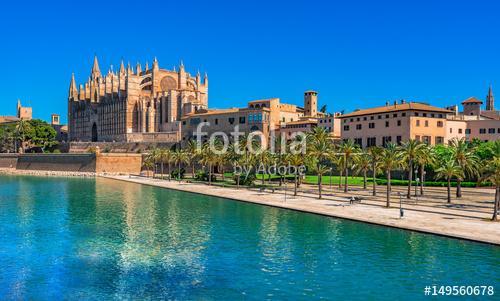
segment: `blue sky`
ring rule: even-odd
[[[0,55],[2,59],[0,77],[0,115],[14,115],[17,97],[33,107],[35,117],[48,120],[51,113],[60,113],[66,119],[66,100],[70,76],[73,71],[79,84],[89,76],[93,55],[97,53],[103,73],[113,64],[117,68],[122,57],[131,63],[151,61],[156,55],[162,68],[171,68],[182,59],[187,70],[193,74],[198,70],[209,73],[209,106],[219,108],[245,105],[248,100],[278,96],[285,102],[301,104],[303,91],[310,88],[319,91],[319,105],[327,104],[329,111],[351,110],[384,104],[386,100],[406,99],[430,102],[439,106],[454,104],[472,95],[484,99],[489,83],[500,92],[500,4],[490,1],[265,1],[252,1],[119,1],[92,1],[38,2],[20,1],[3,4],[0,13]]]

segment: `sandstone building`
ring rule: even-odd
[[[207,108],[208,100],[208,78],[206,73],[202,82],[199,72],[195,77],[186,72],[181,61],[178,71],[172,70],[160,69],[158,61],[155,57],[151,69],[146,62],[144,69],[139,63],[133,70],[129,64],[126,69],[122,60],[118,72],[114,72],[112,68],[105,74],[101,73],[97,58],[95,56],[89,79],[85,83],[78,86],[73,74],[70,83],[68,101],[68,115],[69,137],[70,141],[82,141],[153,142],[157,141],[170,142],[177,142],[180,138],[180,121],[183,116]]]

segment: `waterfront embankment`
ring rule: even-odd
[[[408,203],[403,204],[404,217],[400,218],[399,202],[394,199],[394,206],[389,208],[364,202],[352,204],[344,196],[332,197],[328,199],[320,199],[308,195],[292,196],[289,191],[286,196],[283,191],[273,193],[241,188],[239,189],[216,186],[209,186],[205,184],[170,181],[149,178],[118,175],[102,175],[106,178],[189,192],[246,202],[329,216],[415,231],[493,244],[500,245],[500,223],[487,220],[484,215],[474,214],[459,214],[451,209],[444,208],[434,211],[422,210],[417,206]]]

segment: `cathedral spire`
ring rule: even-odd
[[[495,111],[494,98],[493,92],[492,90],[492,86],[490,83],[488,94],[486,98],[486,110],[489,111]]]
[[[159,66],[158,61],[156,57],[154,57],[152,69],[155,70],[159,70]]]
[[[92,75],[99,76],[100,76],[100,70],[97,57],[95,54],[94,58],[92,70]]]
[[[141,75],[139,74],[143,71],[142,70],[140,63],[138,62],[136,66],[136,74],[139,75]]]
[[[145,72],[148,72],[149,68],[149,64],[147,60],[145,66]]]
[[[184,70],[184,66],[183,61],[182,59],[180,62],[179,68],[180,70]]]
[[[69,91],[69,98],[71,98],[76,99],[78,94],[76,83],[74,75],[74,73],[72,73],[70,84]]]
[[[125,74],[125,68],[123,58],[121,61],[119,72],[121,74]]]

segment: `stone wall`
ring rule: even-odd
[[[95,154],[36,154],[25,154],[19,155],[17,163],[16,169],[25,170],[61,171],[84,172],[95,172],[96,168]]]
[[[0,154],[0,168],[15,168],[17,165],[17,161],[18,155],[16,154]]]
[[[102,153],[96,157],[96,173],[103,173],[105,172],[110,173],[117,173],[138,174],[141,172],[142,162],[142,154],[120,154],[112,153],[110,154],[106,153]]]
[[[96,155],[88,153],[86,154],[38,154],[0,154],[0,168],[14,168],[18,170],[33,171],[54,171],[77,172],[102,173],[114,173],[139,174],[142,166],[142,154],[121,154],[109,153]]]

